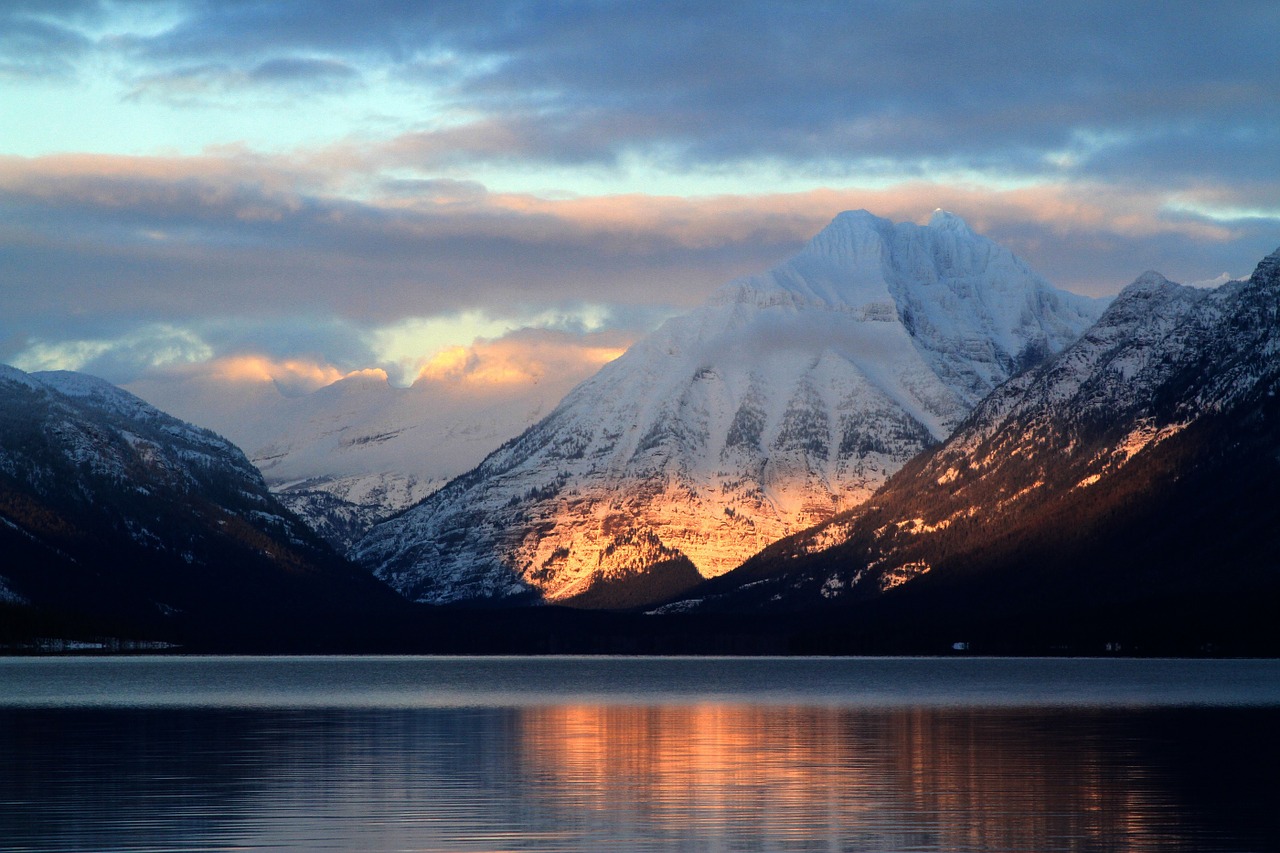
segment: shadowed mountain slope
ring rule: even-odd
[[[0,600],[14,615],[30,611],[60,614],[72,623],[127,626],[130,632],[164,636],[180,635],[198,625],[203,631],[233,633],[247,627],[286,632],[300,619],[315,627],[328,618],[354,619],[366,611],[398,608],[394,593],[336,555],[270,495],[258,471],[235,446],[215,434],[175,419],[108,383],[85,375],[66,372],[31,374],[0,365],[0,561]]]

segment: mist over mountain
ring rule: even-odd
[[[1221,634],[1271,623],[1280,595],[1280,274],[1280,250],[1264,259],[1250,278],[1207,290],[1184,287],[1149,272],[1124,289],[1094,326],[1057,357],[1014,378],[987,397],[947,442],[912,461],[865,505],[773,545],[732,573],[709,583],[666,612],[812,610],[872,604],[905,623],[960,625],[1001,618],[1033,631],[1035,620],[1086,630],[1092,619],[1114,633],[1134,632],[1150,621],[1194,637],[1205,623]]]
[[[468,471],[504,441],[526,429],[550,411],[583,372],[546,370],[533,382],[495,388],[453,388],[450,384],[422,379],[410,387],[395,387],[380,370],[357,373],[310,392],[282,393],[272,381],[234,384],[195,377],[176,380],[136,380],[129,389],[164,409],[219,431],[244,449],[278,499],[342,553],[348,550],[372,525],[416,503],[458,475]]]
[[[763,547],[864,501],[908,460],[944,438],[998,384],[1073,342],[1099,316],[1104,304],[1053,288],[1009,251],[974,233],[959,218],[939,210],[927,225],[897,224],[860,210],[840,215],[797,256],[766,273],[729,282],[693,313],[669,321],[571,392],[549,415],[415,507],[375,527],[354,550],[356,558],[409,598],[419,601],[546,600],[601,607],[633,606],[665,598],[728,571]]]

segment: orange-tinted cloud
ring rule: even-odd
[[[209,193],[216,187],[254,187],[262,191],[286,193],[321,182],[323,174],[287,157],[258,155],[240,146],[212,147],[200,155],[141,156],[83,153],[55,154],[37,157],[0,156],[0,187],[13,191],[23,191],[48,197],[73,193],[88,186],[109,186],[120,188],[132,185],[169,186],[171,194],[187,187]],[[108,203],[126,204],[133,200],[128,196],[90,195],[85,199]],[[108,184],[93,184],[87,182],[113,182]]]
[[[226,382],[242,382],[273,383],[293,389],[313,390],[341,379],[345,374],[331,365],[295,359],[275,360],[264,356],[247,354],[221,358],[208,363],[207,370],[211,377]]]
[[[576,333],[545,329],[523,328],[496,339],[479,338],[467,346],[452,346],[424,358],[415,383],[449,396],[482,396],[510,392],[513,388],[546,382],[565,389],[590,376],[603,365],[622,354],[634,339],[632,334],[615,331]],[[303,395],[343,379],[364,377],[387,383],[389,374],[380,367],[366,367],[348,371],[316,358],[279,358],[248,352],[215,357],[200,361],[161,365],[148,372],[145,384],[195,383],[204,386],[230,389],[272,385],[287,396]]]
[[[524,329],[498,339],[479,339],[469,346],[454,346],[437,353],[424,364],[417,377],[417,382],[479,393],[498,391],[505,387],[538,383],[549,377],[560,382],[566,375],[585,380],[601,366],[622,354],[631,342],[630,336],[618,332],[596,333],[581,335],[551,330]]]
[[[1174,193],[1090,183],[1042,183],[1026,188],[1005,189],[973,183],[905,182],[881,189],[818,188],[804,192],[681,197],[632,194],[547,199],[527,194],[486,192],[478,185],[447,181],[422,181],[422,194],[368,200],[373,207],[439,212],[444,207],[458,214],[503,212],[531,217],[551,217],[594,232],[662,234],[694,246],[738,241],[767,227],[803,239],[841,210],[864,207],[891,219],[925,220],[934,207],[989,209],[993,215],[1024,215],[1062,227],[1118,227],[1131,235],[1181,229],[1182,225],[1157,219],[1162,203]],[[375,158],[339,157],[336,149],[267,157],[233,145],[186,157],[62,154],[31,158],[0,156],[0,187],[52,197],[84,192],[83,200],[125,206],[136,198],[127,194],[91,192],[95,181],[107,181],[117,191],[135,182],[170,185],[171,193],[187,187],[211,202],[223,199],[231,188],[248,188],[285,197],[332,183],[328,178],[338,166],[374,171],[380,167]],[[1178,192],[1178,196],[1195,195],[1221,202],[1235,196],[1234,187],[1206,185]]]
[[[842,210],[864,208],[889,219],[925,221],[936,206],[963,214],[978,232],[1012,222],[1040,224],[1058,234],[1103,231],[1133,238],[1173,232],[1204,240],[1232,240],[1233,230],[1221,224],[1162,216],[1170,199],[1197,198],[1224,207],[1236,196],[1231,187],[1208,185],[1175,194],[1102,184],[1057,183],[1009,189],[973,184],[909,182],[878,189],[818,188],[804,192],[690,197],[631,194],[549,199],[528,194],[488,192],[478,185],[447,181],[422,181],[420,193],[402,191],[343,203],[402,215],[385,220],[386,228],[443,236],[514,234],[528,241],[563,239],[568,232],[639,239],[641,247],[658,239],[691,248],[719,247],[757,239],[803,242]],[[91,205],[120,208],[158,201],[189,200],[215,208],[241,201],[232,214],[242,221],[277,221],[309,200],[302,192],[324,188],[329,154],[268,158],[230,147],[195,157],[134,157],[69,153],[36,158],[0,157],[0,189],[51,199],[63,198]],[[342,221],[341,196],[315,196],[317,204],[333,203],[332,220]]]
[[[1011,187],[917,181],[876,188],[816,188],[805,192],[693,197],[635,194],[563,198],[491,191],[468,181],[388,180],[373,157],[362,176],[338,178],[316,151],[271,157],[232,147],[189,157],[58,155],[34,158],[0,157],[0,244],[8,253],[0,293],[0,361],[18,353],[20,335],[55,342],[70,316],[109,319],[117,328],[161,322],[190,325],[200,318],[315,318],[367,329],[408,317],[437,317],[476,311],[517,318],[551,306],[592,304],[663,313],[694,306],[729,278],[767,268],[792,254],[841,210],[864,208],[891,219],[923,222],[937,206],[957,212],[976,230],[1011,248],[1056,285],[1092,294],[1113,293],[1148,268],[1178,280],[1201,280],[1227,271],[1240,275],[1275,246],[1266,221],[1197,213],[1197,205],[1225,211],[1260,199],[1238,199],[1228,187],[1201,186],[1178,194],[1137,186],[1066,183]],[[297,352],[324,352],[331,361],[351,362],[339,354],[302,345]],[[87,326],[75,334],[84,339],[100,334]]]

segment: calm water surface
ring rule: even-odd
[[[0,659],[0,851],[376,850],[415,851],[1280,851],[1280,661],[990,660],[975,659],[159,658]]]

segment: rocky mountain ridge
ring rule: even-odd
[[[938,613],[972,607],[1051,611],[1068,607],[1142,607],[1160,597],[1175,599],[1190,613],[1219,600],[1225,614],[1251,600],[1276,601],[1280,585],[1280,417],[1280,250],[1263,260],[1250,278],[1207,290],[1184,287],[1149,272],[1124,289],[1094,326],[1053,360],[1014,378],[989,395],[945,444],[911,462],[866,505],[783,541],[666,611],[808,609],[875,601],[931,599]]]
[[[862,502],[906,461],[946,436],[984,395],[1015,372],[1068,345],[1100,314],[1100,303],[1052,288],[1010,252],[973,233],[959,218],[939,210],[927,226],[890,222],[860,210],[840,215],[797,256],[767,273],[729,282],[696,311],[668,322],[570,393],[548,416],[422,503],[373,529],[353,554],[405,596],[417,601],[550,600],[605,607],[641,604],[725,572],[768,544]]]
[[[122,622],[140,630],[160,631],[195,620],[234,621],[250,616],[287,623],[290,613],[350,605],[353,613],[371,603],[390,603],[391,593],[333,552],[271,496],[259,472],[238,448],[218,435],[165,414],[128,393],[92,376],[63,372],[29,374],[0,365],[0,540],[6,557],[0,564],[0,587],[8,605]]]

